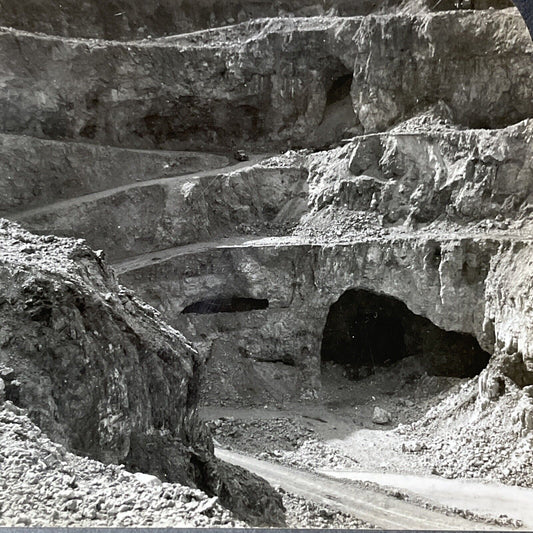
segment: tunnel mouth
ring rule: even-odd
[[[347,375],[353,379],[359,379],[375,372],[377,368],[389,366],[409,356],[414,356],[429,375],[464,378],[474,377],[486,367],[490,358],[490,354],[481,349],[476,339],[471,335],[454,331],[447,331],[433,324],[429,319],[415,314],[400,300],[393,297],[359,289],[350,289],[331,305],[324,330],[321,349],[321,362],[333,362],[344,366]]]
[[[183,309],[182,314],[204,314],[227,313],[249,312],[256,310],[263,310],[269,308],[269,301],[266,299],[259,299],[244,297],[218,297],[194,302]]]
[[[350,97],[351,88],[353,79],[353,72],[349,72],[332,80],[331,84],[327,92],[326,99],[326,107]]]

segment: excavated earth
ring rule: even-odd
[[[455,9],[453,2],[398,1],[256,2],[237,1],[113,2],[17,2],[0,0],[0,54],[4,68],[0,83],[0,258],[0,464],[0,525],[166,526],[287,525],[294,527],[368,527],[377,524],[331,500],[327,503],[278,487],[215,457],[215,446],[318,475],[391,474],[467,478],[533,489],[533,146],[533,43],[519,11],[504,0],[473,1],[472,9]],[[510,512],[472,512],[467,504],[428,503],[426,495],[399,493],[394,496],[441,512],[510,527],[521,525]]]

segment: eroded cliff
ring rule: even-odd
[[[130,291],[119,286],[112,272],[104,263],[102,253],[95,253],[80,241],[34,236],[3,219],[1,231],[1,287],[2,339],[0,351],[0,373],[5,391],[5,399],[28,410],[29,417],[54,440],[63,444],[71,451],[108,463],[121,463],[133,470],[154,474],[165,480],[198,487],[210,494],[219,496],[221,502],[250,523],[283,523],[281,502],[266,484],[217,461],[214,456],[212,441],[197,418],[198,382],[203,360],[180,333],[165,324],[154,309],[140,302]]]

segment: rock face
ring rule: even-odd
[[[132,2],[117,0],[103,4],[93,0],[64,0],[60,4],[51,1],[31,0],[21,3],[14,0],[1,0],[0,5],[0,25],[25,30],[69,37],[98,38],[113,40],[132,40],[149,36],[156,37],[193,31],[210,27],[227,25],[261,17],[298,16],[314,16],[332,12],[341,16],[359,16],[386,10],[454,9],[454,0],[444,0],[437,5],[430,0],[389,0],[385,1],[371,0],[289,0],[284,2],[265,0],[204,0],[193,2],[189,0],[149,0],[142,2]],[[512,6],[511,0],[475,0],[473,9],[503,8]]]
[[[278,233],[295,224],[306,209],[307,194],[306,169],[282,163],[241,169],[235,167],[188,176],[154,180],[111,189],[105,192],[24,212],[13,216],[30,229],[52,231],[57,234],[87,238],[92,247],[106,249],[111,259],[115,260],[175,246],[211,240],[227,236],[260,233]]]
[[[137,300],[130,291],[120,287],[99,254],[92,252],[82,242],[34,236],[3,220],[1,229],[0,306],[2,321],[0,358],[6,398],[28,409],[29,415],[50,437],[75,452],[106,462],[122,463],[133,469],[158,475],[161,479],[196,486],[211,494],[218,494],[223,504],[255,523],[282,523],[281,504],[265,483],[238,473],[242,481],[236,482],[229,467],[214,459],[212,443],[195,414],[198,391],[197,381],[203,361],[181,335],[162,321],[156,311]]]
[[[228,25],[260,17],[297,16],[309,16],[320,15],[333,10],[341,16],[365,15],[374,11],[399,4],[401,0],[390,0],[383,2],[376,0],[358,0],[354,2],[347,0],[291,0],[282,2],[267,0],[202,0],[194,2],[190,0],[150,0],[142,2],[133,2],[122,0],[114,0],[103,5],[95,0],[66,0],[59,4],[49,0],[44,2],[32,0],[22,4],[13,0],[1,0],[0,5],[0,24],[34,32],[40,32],[68,37],[97,38],[116,40],[131,40],[151,36],[156,37],[193,31],[215,26]]]
[[[491,219],[496,228],[501,220],[527,217],[530,211],[533,191],[530,177],[533,165],[531,157],[531,135],[533,122],[527,120],[504,129],[486,130],[459,129],[452,126],[449,120],[440,124],[413,119],[386,133],[365,135],[336,150],[311,156],[306,165],[309,175],[309,196],[315,213],[328,208],[370,211],[382,216],[385,223],[410,222],[427,223],[444,218],[459,224]]]
[[[379,131],[413,112],[442,100],[453,110],[458,123],[472,127],[501,126],[531,116],[533,99],[527,81],[531,76],[531,41],[519,14],[511,10],[344,18],[266,19],[215,30],[157,40],[126,43],[60,39],[5,29],[0,34],[0,56],[4,58],[3,84],[0,89],[0,116],[4,132],[50,138],[64,138],[130,147],[183,149],[245,145],[252,149],[285,149],[292,146],[324,146],[344,136],[347,131]]]
[[[265,20],[187,36],[123,44],[98,41],[67,40],[4,30],[0,36],[1,55],[6,57],[5,82],[0,99],[0,111],[6,132],[30,134],[38,137],[78,139],[123,146],[148,148],[211,147],[245,143],[250,146],[278,145],[286,146],[289,141],[298,143],[317,127],[323,118],[328,91],[335,80],[351,74],[353,63],[350,42],[359,19],[318,19]],[[314,51],[303,57],[302,50]],[[85,83],[78,83],[81,74]]]
[[[296,382],[305,390],[319,387],[321,345],[329,309],[347,290],[356,288],[393,297],[405,303],[413,313],[426,317],[444,330],[475,334],[484,350],[492,351],[494,339],[484,337],[484,286],[492,255],[498,250],[497,242],[490,239],[455,236],[439,240],[422,235],[410,237],[368,240],[343,244],[303,244],[296,241],[258,240],[239,245],[218,243],[210,249],[193,251],[139,264],[125,263],[119,267],[122,281],[131,286],[161,310],[170,322],[196,341],[200,350],[216,360],[235,360],[236,367],[254,360],[261,363],[254,366],[255,372],[269,376],[264,363],[276,364],[280,372]],[[213,315],[180,314],[191,302],[204,300],[214,295],[222,297],[231,295],[268,300],[268,309],[241,313],[221,313]],[[441,353],[437,368],[431,357],[425,360],[429,371],[451,375],[464,375],[461,360]],[[231,384],[232,379],[239,379],[237,371],[223,377],[228,381],[228,390],[239,387]]]
[[[174,331],[120,287],[92,251],[70,241],[31,237],[6,225],[4,283],[5,289],[1,379],[6,399],[28,406],[34,420],[73,450],[167,479],[193,483],[224,499],[241,515],[260,523],[268,512],[278,521],[280,504],[259,482],[214,461],[211,445],[193,416],[201,360],[209,358],[203,398],[212,402],[249,400],[256,403],[312,395],[320,388],[320,367],[323,360],[350,364],[354,379],[389,361],[412,355],[428,374],[479,378],[479,407],[487,409],[513,386],[513,420],[522,435],[533,428],[531,318],[527,302],[531,292],[532,180],[532,42],[517,10],[460,10],[431,12],[435,2],[408,0],[392,6],[388,14],[262,19],[189,34],[127,42],[80,39],[79,24],[71,19],[69,2],[56,24],[20,13],[16,27],[62,33],[71,38],[32,34],[13,28],[0,29],[0,56],[3,60],[0,106],[6,179],[0,178],[6,212],[32,230],[87,238],[90,246],[107,250],[119,279],[159,309],[167,321],[194,341],[201,357]],[[205,148],[247,152],[306,147],[266,161],[252,154],[249,164],[203,172],[224,157],[191,161],[194,175],[172,176],[166,166],[180,154],[146,153],[139,149]],[[154,4],[107,13],[87,21],[85,35],[127,38]],[[175,3],[183,8],[182,31],[255,15],[227,1],[218,15],[214,3],[195,5],[189,16],[186,2]],[[313,4],[302,1],[255,8],[308,14],[334,6],[343,15],[349,4]],[[160,2],[161,35],[178,25]],[[376,3],[350,2],[353,9],[375,11]],[[82,168],[85,154],[99,162],[94,171]],[[474,8],[505,7],[505,2],[474,2]],[[23,165],[19,154],[26,142],[31,155]],[[146,162],[141,183],[131,174]],[[39,154],[47,154],[40,184]],[[78,16],[92,5],[84,1]]]
[[[0,24],[28,31],[71,37],[96,38],[115,40],[132,40],[149,36],[156,37],[193,31],[211,27],[228,25],[262,17],[272,17],[289,16],[306,17],[333,13],[342,16],[361,16],[376,12],[394,11],[448,10],[456,8],[454,0],[444,0],[437,4],[430,0],[287,0],[282,2],[265,0],[202,0],[194,2],[190,0],[149,0],[142,2],[128,2],[124,0],[114,0],[103,5],[95,0],[66,0],[59,4],[49,0],[43,1],[30,0],[22,4],[13,0],[1,0],[0,5]],[[504,8],[512,6],[511,0],[474,0],[467,7],[471,9]]]
[[[365,131],[380,131],[403,118],[412,115],[414,110],[443,101],[451,108],[455,123],[470,127],[495,128],[515,122],[532,114],[531,101],[523,98],[530,60],[522,62],[518,57],[531,56],[533,45],[523,22],[515,11],[478,15],[455,13],[444,13],[423,17],[369,17],[364,20],[354,38],[354,44],[358,52],[355,58],[352,98],[355,111]]]
[[[0,215],[49,204],[70,198],[151,179],[168,177],[221,167],[229,164],[228,158],[221,155],[189,152],[149,152],[123,149],[84,143],[73,143],[43,140],[24,136],[10,135],[0,135]]]

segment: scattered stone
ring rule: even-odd
[[[66,452],[50,465],[46,460],[52,450],[60,450],[59,446],[48,439],[25,415],[17,414],[6,408],[7,402],[0,410],[0,527],[22,526],[29,527],[63,527],[75,525],[79,527],[117,527],[120,523],[134,527],[246,527],[245,523],[237,520],[228,510],[221,507],[216,497],[209,498],[199,490],[178,484],[162,483],[139,483],[139,479],[155,478],[144,474],[125,474],[123,467],[115,465],[108,465]],[[74,481],[77,485],[75,489],[65,488]]]
[[[145,485],[151,486],[155,486],[163,484],[161,480],[155,476],[148,474],[138,472],[134,474],[133,475],[137,480]]]
[[[391,413],[383,409],[378,406],[377,405],[374,409],[372,417],[372,423],[380,425],[385,425],[390,423],[392,419]]]

